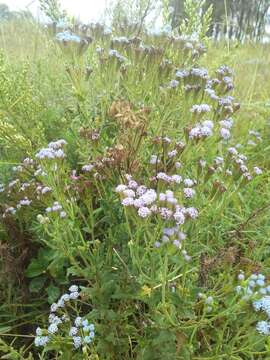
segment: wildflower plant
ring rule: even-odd
[[[265,132],[252,128],[243,140],[238,134],[245,124],[241,119],[242,110],[234,92],[234,72],[227,65],[205,68],[206,48],[199,37],[179,34],[166,27],[159,31],[141,30],[138,35],[132,24],[122,31],[97,23],[65,29],[49,40],[61,78],[52,97],[48,98],[43,107],[55,106],[54,121],[41,120],[38,127],[33,120],[33,129],[25,134],[21,130],[24,122],[15,119],[8,113],[0,130],[4,151],[9,155],[11,138],[21,150],[13,159],[0,183],[0,200],[1,233],[10,248],[1,245],[7,268],[15,253],[22,274],[15,274],[24,285],[30,305],[34,307],[38,319],[28,318],[27,336],[33,337],[32,356],[44,359],[60,357],[67,359],[186,359],[267,359],[269,352],[266,335],[270,333],[268,274],[262,275],[260,269],[267,260],[268,251],[266,218],[268,207],[264,200],[267,195],[268,165],[258,149],[267,149]],[[38,91],[38,108],[32,105],[31,119],[35,119],[44,100]],[[37,88],[45,89],[50,80],[47,74],[43,84],[33,82]],[[18,99],[14,106],[21,115],[25,109]],[[43,135],[33,142],[35,130]],[[25,332],[24,323],[17,328]],[[263,236],[256,233],[262,228]]]

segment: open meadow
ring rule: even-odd
[[[0,359],[10,359],[175,360],[270,360],[270,44],[250,41],[214,40],[205,36],[193,37],[179,35],[165,29],[159,33],[148,32],[143,28],[130,25],[109,28],[98,23],[87,26],[75,26],[71,31],[57,30],[51,25],[45,27],[31,20],[17,19],[0,23]]]

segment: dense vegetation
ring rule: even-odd
[[[270,357],[270,330],[269,211],[270,207],[269,168],[270,149],[269,98],[269,45],[251,43],[243,45],[229,41],[216,43],[206,37],[208,16],[202,17],[201,32],[196,38],[187,31],[196,25],[195,17],[180,25],[186,36],[172,33],[169,26],[158,32],[146,31],[145,27],[114,22],[111,30],[104,25],[74,26],[71,32],[51,26],[45,29],[31,21],[15,19],[1,24],[0,91],[0,300],[0,355],[2,359],[140,359],[144,360],[175,359],[230,359],[237,360],[266,359]]]

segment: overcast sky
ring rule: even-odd
[[[69,14],[73,15],[80,18],[83,21],[98,20],[100,17],[105,7],[106,0],[60,0],[63,9],[67,10]],[[8,5],[11,10],[25,9],[27,6],[32,11],[34,15],[39,15],[38,6],[39,0],[0,0],[0,3],[4,3]]]

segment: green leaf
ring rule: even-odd
[[[66,271],[65,273],[65,268],[67,263],[65,258],[58,258],[58,257],[53,261],[52,261],[48,268],[49,271],[51,276],[56,279],[63,280],[65,277]]]
[[[38,253],[37,258],[32,259],[32,260],[27,269],[26,270],[25,275],[30,278],[38,276],[46,272],[47,268],[56,255],[54,251],[49,249],[40,249]]]
[[[56,301],[59,297],[60,296],[60,292],[59,288],[51,284],[50,286],[46,288],[46,289],[48,296],[48,302],[51,304]]]
[[[38,293],[42,288],[44,285],[46,281],[46,277],[45,276],[41,276],[31,280],[29,287],[30,292],[34,293]]]
[[[1,326],[0,329],[0,334],[9,332],[12,328],[13,327],[7,326]]]
[[[27,268],[25,272],[25,275],[30,278],[32,278],[40,275],[46,272],[46,266],[44,269],[44,264],[39,262],[38,259],[33,259]]]

